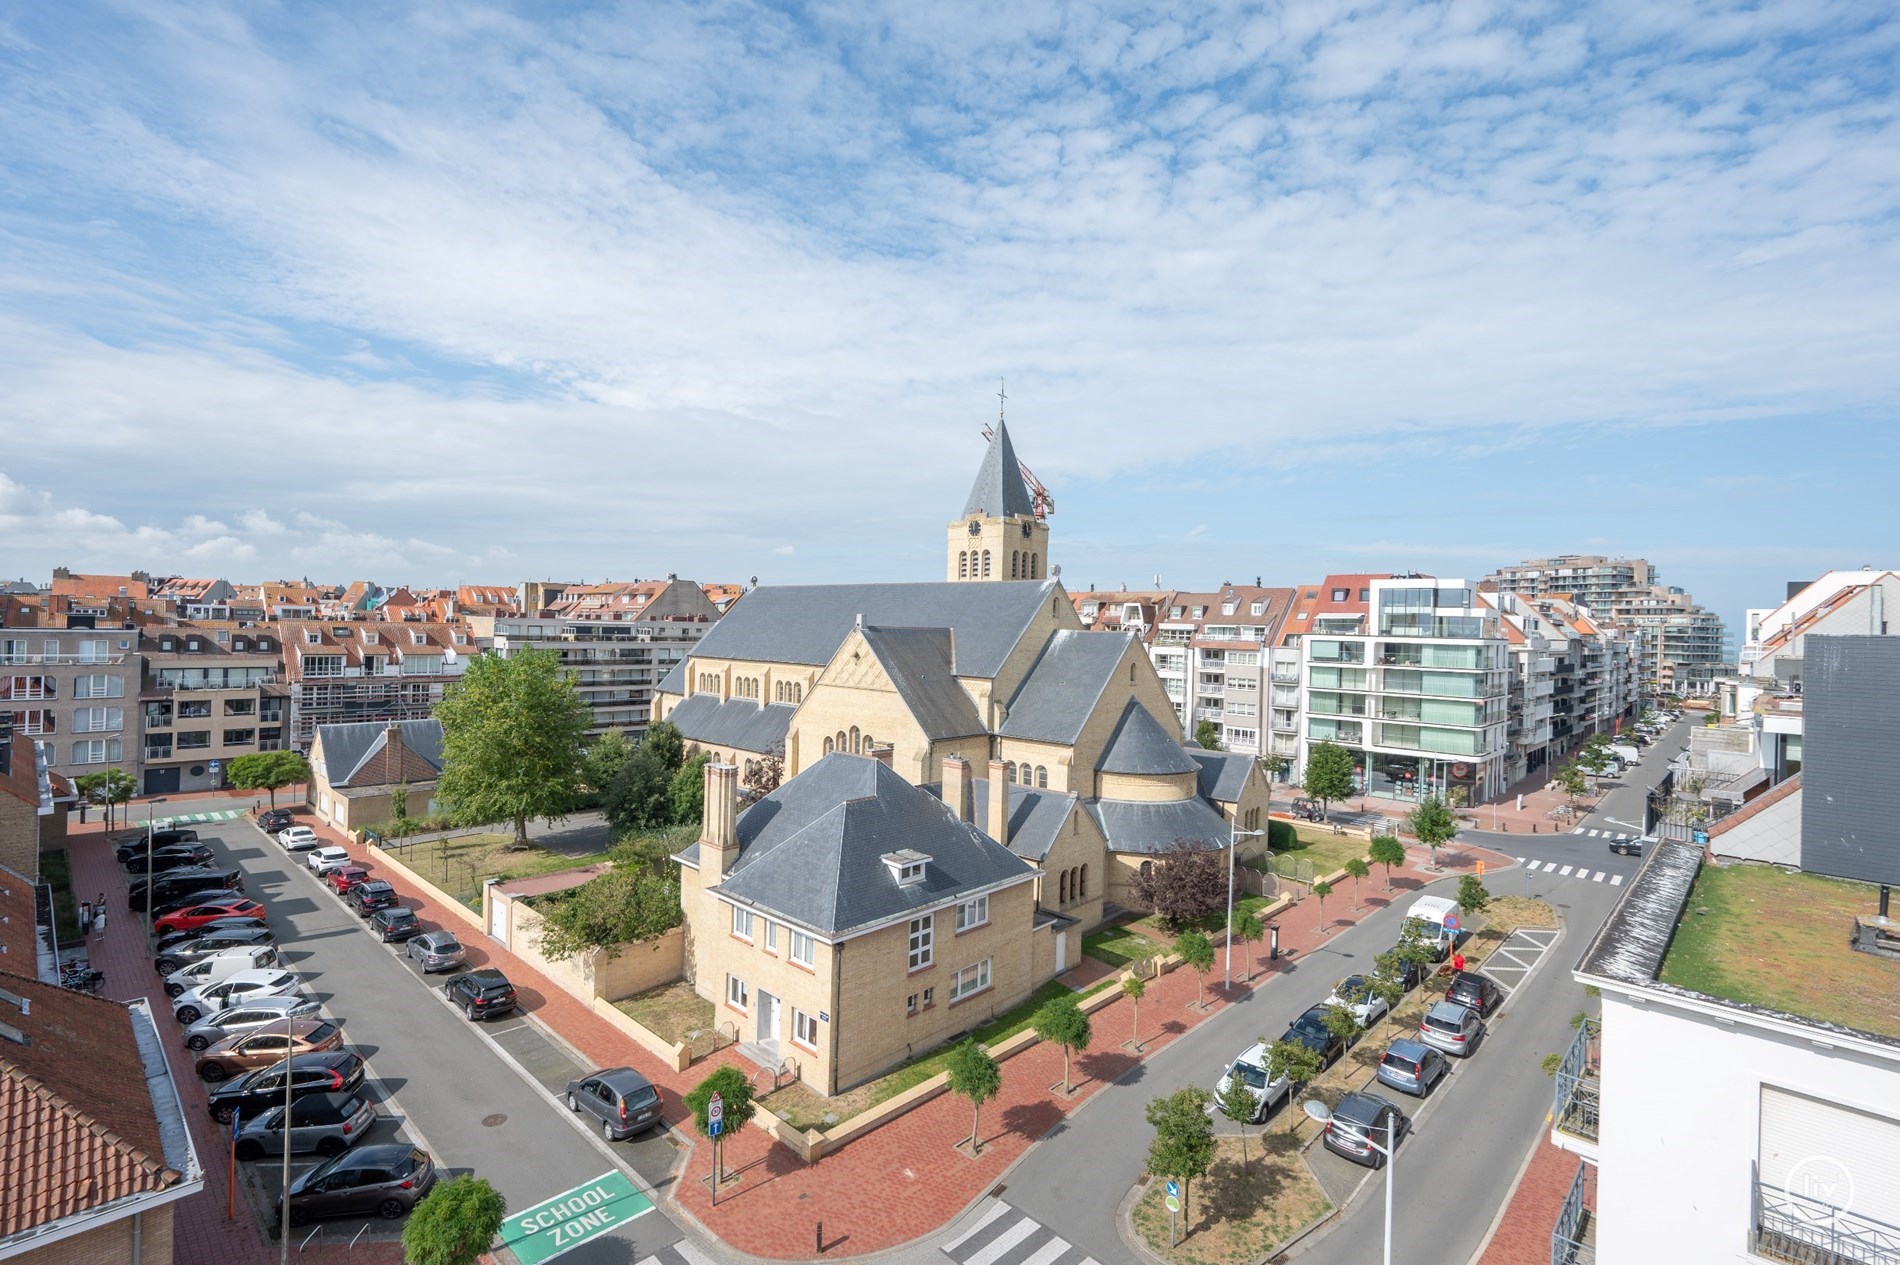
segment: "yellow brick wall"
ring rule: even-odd
[[[1103,773],[1097,775],[1097,793],[1101,798],[1131,801],[1156,802],[1178,801],[1194,797],[1198,792],[1198,776],[1193,773],[1161,775],[1139,775]]]
[[[941,764],[930,770],[931,746],[874,654],[866,644],[862,632],[854,629],[845,639],[793,719],[793,729],[797,736],[798,766],[786,768],[789,777],[822,759],[825,739],[844,734],[849,748],[851,731],[856,728],[860,739],[858,754],[864,754],[864,736],[893,747],[893,769],[912,784],[936,780]]]
[[[1042,907],[1078,919],[1082,930],[1092,929],[1101,922],[1109,874],[1104,840],[1093,818],[1077,803],[1040,865],[1041,875],[1038,880],[1038,900]],[[1061,899],[1064,887],[1060,876],[1066,872],[1074,873],[1074,886],[1082,889],[1083,877],[1079,870],[1087,866],[1085,894],[1065,901]]]
[[[1034,520],[980,517],[976,519],[980,529],[973,535],[969,529],[971,519],[963,518],[947,526],[946,580],[952,582],[1009,581],[1013,579],[1047,579],[1050,573],[1049,529],[1046,523]],[[1011,555],[1032,553],[1038,557],[1037,574],[1033,577],[1026,574],[1026,562],[1019,563],[1018,576],[1011,576]],[[982,575],[979,560],[983,550],[990,551],[990,573]],[[960,569],[960,558],[969,554],[971,566]],[[1027,521],[1030,531],[1025,535],[1021,526]]]
[[[139,1252],[134,1254],[134,1219],[129,1216],[91,1231],[62,1240],[12,1258],[21,1265],[174,1265],[172,1205],[163,1205],[140,1215],[138,1232]]]
[[[1108,853],[1106,864],[1110,880],[1105,893],[1107,899],[1130,909],[1146,909],[1146,905],[1135,893],[1133,885],[1143,861],[1151,861],[1158,866],[1164,863],[1159,857],[1136,854]],[[1225,866],[1227,848],[1216,849],[1216,854]]]

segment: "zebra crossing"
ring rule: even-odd
[[[687,1240],[682,1239],[641,1259],[637,1265],[716,1265],[713,1260]]]
[[[190,824],[200,824],[233,819],[244,815],[245,809],[228,809],[158,818],[152,824],[156,827]]]
[[[1612,886],[1621,886],[1624,881],[1624,875],[1607,873],[1599,870],[1592,874],[1590,865],[1561,864],[1556,861],[1540,861],[1517,857],[1518,862],[1530,872],[1540,872],[1558,877],[1571,877],[1596,882],[1607,882]]]
[[[954,1238],[941,1245],[943,1253],[959,1265],[1100,1265],[1097,1261],[1073,1246],[1037,1221],[997,1198],[991,1197],[978,1207],[975,1221]]]
[[[1573,835],[1619,841],[1626,841],[1633,837],[1629,832],[1615,832],[1593,828],[1576,827],[1569,833]]]

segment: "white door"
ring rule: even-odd
[[[779,1012],[779,999],[768,993],[760,991],[758,997],[757,1020],[757,1040],[761,1042],[773,1042],[777,1041]]]
[[[1055,974],[1060,975],[1067,969],[1067,945],[1066,932],[1058,929],[1055,933]]]
[[[506,900],[491,898],[490,904],[491,914],[490,936],[505,945],[508,913],[511,903]]]

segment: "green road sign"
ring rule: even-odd
[[[502,1245],[512,1251],[520,1265],[537,1265],[653,1210],[653,1203],[639,1192],[624,1173],[617,1169],[520,1212],[509,1213],[499,1234]]]

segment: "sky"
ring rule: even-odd
[[[0,7],[0,578],[75,569],[436,584],[681,576],[774,583],[941,578],[945,524],[961,509],[1003,381],[1018,454],[1055,493],[1051,552],[1070,588],[1310,581],[1330,571],[1420,570],[1459,577],[1558,551],[1643,556],[1730,620],[1831,567],[1896,564],[1900,151],[1892,6],[1828,3],[1295,3],[1280,5],[745,3],[99,4]]]

